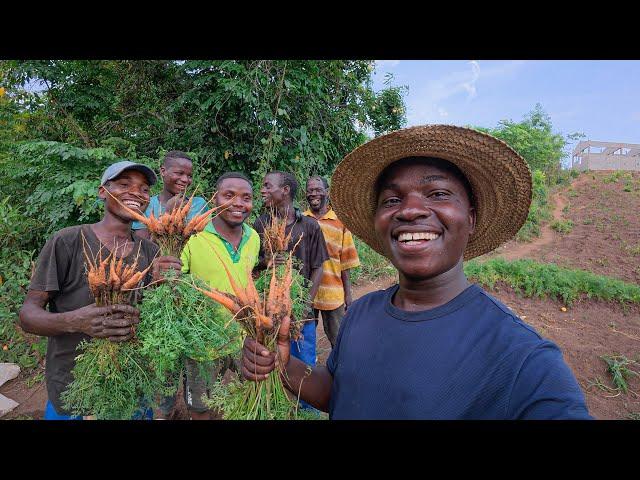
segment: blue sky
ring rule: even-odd
[[[443,61],[415,60],[378,60],[373,78],[376,91],[384,86],[385,73],[393,74],[392,86],[406,85],[410,89],[405,98],[407,109],[407,126],[434,123],[495,127],[502,118],[519,121],[539,102],[550,116],[555,131],[565,135],[575,132],[583,132],[590,140],[640,143],[640,61],[567,61],[561,60],[539,61],[503,61],[465,60]]]

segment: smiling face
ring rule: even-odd
[[[160,169],[161,176],[164,184],[164,189],[172,195],[183,194],[193,181],[192,174],[192,163],[190,160],[183,158],[169,158]]]
[[[218,216],[231,227],[236,227],[242,224],[251,213],[253,206],[253,197],[252,186],[245,180],[241,178],[226,178],[219,184],[215,199],[215,205],[218,206],[224,205],[230,202],[228,207]]]
[[[306,198],[309,204],[311,211],[318,214],[324,207],[326,205],[328,193],[323,183],[320,179],[312,178],[308,180],[306,187]]]
[[[143,214],[149,202],[150,198],[149,194],[150,188],[147,177],[137,170],[126,170],[117,177],[99,188],[98,195],[105,203],[105,212],[127,221],[132,221],[134,220],[117,201],[118,200],[128,207]]]
[[[475,228],[475,211],[470,202],[469,194],[462,179],[446,166],[451,164],[440,160],[406,159],[394,163],[382,173],[378,185],[377,207],[374,220],[374,227],[388,257],[403,276],[415,279],[426,279],[435,277],[450,270],[461,262],[468,241]]]

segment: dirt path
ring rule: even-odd
[[[552,213],[552,219],[541,227],[541,236],[530,242],[517,242],[514,240],[508,242],[487,256],[489,258],[499,256],[507,260],[514,260],[533,256],[533,253],[538,251],[543,247],[553,243],[557,238],[557,233],[550,227],[554,220],[562,220],[563,210],[569,202],[564,193],[559,191],[551,195],[551,203],[554,207]],[[573,189],[585,183],[588,179],[583,175],[574,181],[571,185]]]

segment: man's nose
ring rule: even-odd
[[[434,212],[426,205],[422,195],[407,195],[401,204],[395,216],[398,220],[407,221],[413,221],[419,218],[429,216]]]

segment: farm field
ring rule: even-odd
[[[482,262],[500,257],[508,260],[531,259],[541,263],[553,263],[562,267],[585,270],[636,285],[640,284],[640,202],[640,172],[585,172],[570,184],[552,192],[553,219],[543,226],[540,237],[529,243],[510,242],[477,261]],[[640,303],[624,304],[581,297],[571,305],[552,298],[528,298],[505,282],[497,282],[494,287],[486,289],[513,310],[542,335],[558,344],[585,393],[590,412],[596,419],[640,419],[640,376],[630,375],[627,380],[627,393],[614,385],[603,356],[620,356],[639,363],[628,365],[631,370],[640,371]],[[46,391],[42,377],[42,368],[28,375],[24,374],[0,387],[0,392],[21,404],[4,419],[41,419],[46,401]],[[394,278],[383,276],[373,280],[361,276],[354,288],[354,299],[374,290],[386,288],[394,282]],[[318,328],[318,362],[323,365],[331,349],[320,324]],[[171,418],[186,419],[186,410],[181,397]]]

